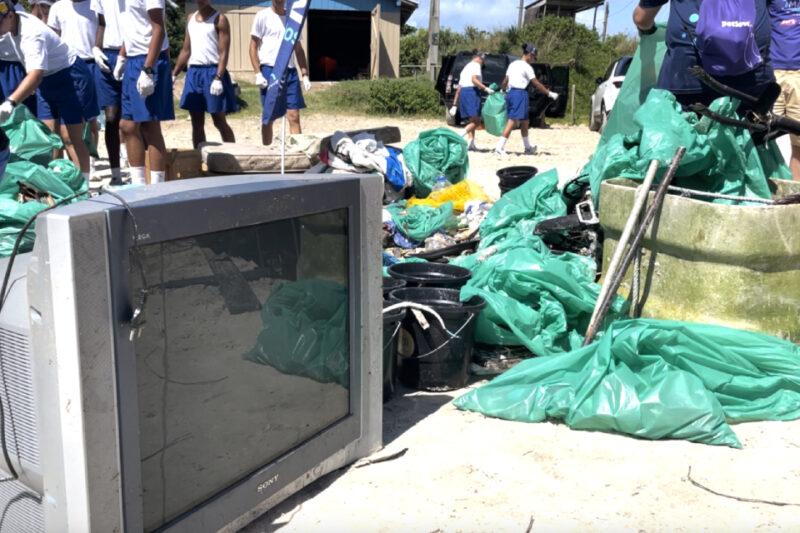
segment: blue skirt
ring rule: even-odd
[[[297,70],[293,68],[289,68],[286,72],[286,81],[285,90],[278,97],[270,117],[267,117],[263,110],[263,106],[265,102],[267,90],[263,88],[260,92],[260,96],[262,104],[262,124],[266,124],[284,116],[287,110],[299,110],[306,107],[304,99],[300,85],[300,81]],[[261,65],[261,73],[269,82],[273,66]]]
[[[104,72],[98,67],[95,68],[95,81],[98,103],[101,108],[114,107],[121,107],[121,82],[116,80],[112,75],[119,55],[119,50],[113,49],[103,49],[104,52],[108,58],[108,65],[112,72]]]
[[[506,99],[508,118],[514,120],[529,120],[529,94],[527,89],[520,89],[512,88],[507,92]]]
[[[145,98],[141,97],[136,87],[137,81],[144,67],[146,55],[140,55],[128,57],[122,82],[122,109],[121,118],[139,123],[154,121],[175,120],[172,92],[172,85],[171,69],[168,52],[163,50],[153,68],[154,73],[155,89],[154,93]]]
[[[9,97],[17,88],[26,75],[25,69],[21,63],[14,61],[8,61],[0,60],[0,99],[4,100]],[[36,95],[32,95],[23,102],[35,116],[36,113]]]
[[[87,121],[99,115],[99,108],[96,95],[93,70],[94,66],[77,57],[72,66],[47,76],[43,78],[37,93],[38,101],[37,117],[43,120],[60,119],[63,124],[70,125]]]
[[[227,70],[222,77],[223,94],[216,96],[210,94],[210,88],[217,71],[217,65],[193,65],[188,68],[185,78],[185,84],[180,103],[180,107],[191,112],[226,113],[233,113],[239,110],[235,94],[235,90]]]
[[[476,87],[466,87],[461,89],[459,99],[459,112],[462,119],[468,119],[481,116],[481,99],[480,90]]]

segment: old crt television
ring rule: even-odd
[[[34,251],[17,258],[0,320],[0,391],[8,462],[1,460],[0,523],[1,531],[107,532],[235,530],[313,480],[381,447],[381,393],[380,201],[383,184],[378,176],[295,176],[291,177],[237,176],[178,181],[103,195],[45,213],[37,219]],[[8,480],[12,468],[19,478]]]

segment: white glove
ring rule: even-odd
[[[137,80],[136,88],[138,92],[142,98],[146,98],[155,92],[155,82],[152,76],[147,74],[144,70],[142,70]]]
[[[113,70],[113,77],[118,81],[122,81],[123,75],[125,70],[125,66],[127,62],[127,57],[119,55],[117,58],[115,66]]]
[[[268,86],[268,82],[261,72],[260,74],[260,72],[256,74],[255,79],[255,85],[260,89],[266,89]]]
[[[449,113],[451,117],[455,117],[455,116],[457,112],[457,106],[453,105],[449,110]]]
[[[309,77],[305,74],[302,78],[302,83],[303,91],[306,92],[310,91],[312,86]]]
[[[212,96],[218,96],[222,95],[224,90],[223,85],[221,80],[215,78],[211,83],[209,91]]]
[[[15,107],[13,103],[7,100],[0,104],[0,123],[4,123],[10,116],[12,114]]]
[[[554,101],[555,101],[559,98],[559,94],[555,92],[551,91],[548,93],[548,97]]]
[[[485,92],[490,95],[494,94],[496,91],[490,87],[487,86],[485,89]]]
[[[111,73],[111,69],[108,64],[108,56],[98,47],[96,46],[92,48],[92,52],[95,63],[102,72]]]

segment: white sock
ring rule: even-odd
[[[532,147],[529,141],[529,138],[527,137],[522,137],[523,142],[525,149],[531,149]]]
[[[506,145],[507,139],[504,137],[500,137],[497,144],[496,149],[496,150],[501,151],[503,151]]]
[[[128,156],[127,151],[126,144],[122,143],[121,145],[120,143],[120,159],[123,165],[128,163],[127,162]]]
[[[466,130],[461,134],[461,137],[466,140],[469,134]]]
[[[119,168],[112,168],[110,169],[111,171],[112,181],[117,181],[121,180],[121,169]]]
[[[83,177],[87,182],[90,181],[90,173],[88,172],[82,172],[82,175]]]
[[[130,167],[131,184],[138,185],[146,185],[145,172],[145,167]]]
[[[151,184],[157,183],[161,183],[165,182],[165,171],[155,171],[151,170],[150,172]]]

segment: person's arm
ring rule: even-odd
[[[543,94],[548,95],[550,94],[550,90],[543,85],[538,79],[534,78],[530,80],[530,84],[538,91]]]
[[[16,90],[7,98],[15,103],[13,104],[19,104],[32,95],[40,84],[44,76],[44,70],[40,69],[33,69],[28,71],[27,75],[23,79],[18,86]]]
[[[655,29],[655,19],[662,6],[665,2],[642,1],[634,10],[633,15],[633,19],[634,23],[641,32],[646,33],[652,33]]]
[[[251,40],[249,50],[249,54],[251,62],[254,73],[258,74],[261,72],[260,65],[260,61],[258,55],[258,51],[261,41],[258,37],[251,35]]]
[[[507,89],[509,81],[509,79],[508,75],[506,75],[501,85],[501,90],[505,91]]]
[[[473,75],[472,77],[472,81],[473,85],[479,88],[484,91],[488,91],[488,86],[484,85],[481,78],[477,75]]]
[[[161,52],[165,36],[164,15],[164,8],[154,8],[147,11],[151,25],[152,33],[147,55],[144,64],[144,68],[153,68],[155,65]]]
[[[454,97],[453,106],[458,106],[458,101],[459,103],[461,88],[459,84],[456,88],[456,92]]]
[[[103,45],[104,38],[104,34],[106,26],[104,15],[98,13],[98,25],[95,38],[95,47],[102,49]]]
[[[304,50],[300,41],[298,40],[295,45],[294,50],[295,56],[301,76],[306,77],[308,76],[308,64],[306,55]]]
[[[230,44],[230,27],[228,19],[221,13],[216,20],[218,36],[219,56],[219,63],[217,69],[217,77],[222,78],[227,68],[229,58]]]
[[[188,63],[191,52],[191,48],[190,37],[188,29],[188,21],[187,24],[187,30],[185,33],[183,44],[175,63],[172,74],[173,78],[177,77],[183,70]],[[195,15],[193,14],[188,16],[191,17]]]

